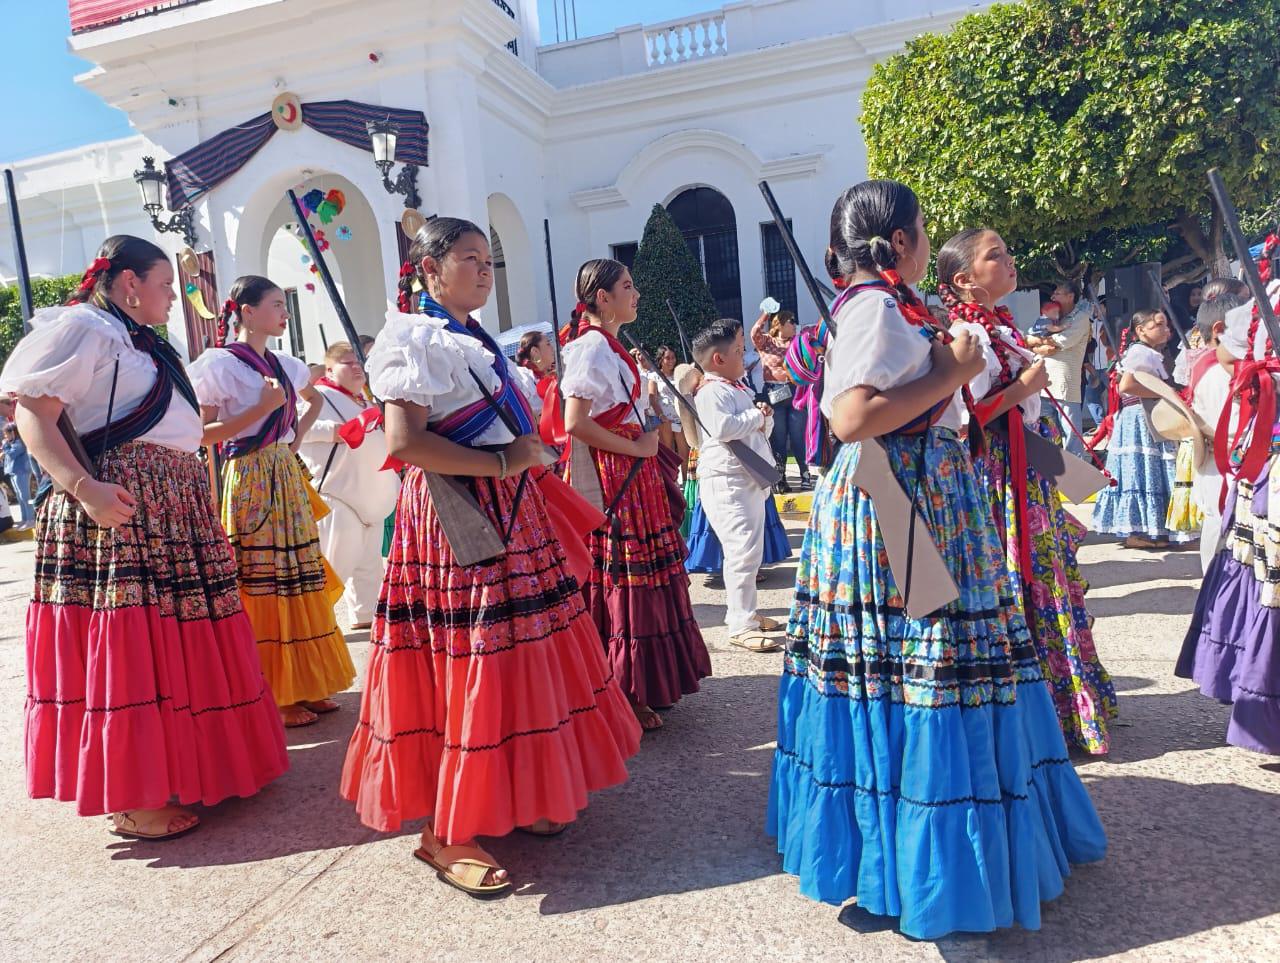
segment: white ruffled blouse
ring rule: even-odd
[[[917,380],[927,374],[932,367],[930,340],[921,329],[910,324],[903,316],[894,297],[882,290],[868,289],[856,294],[843,304],[835,317],[838,333],[831,341],[826,354],[822,411],[830,419],[837,397],[856,387],[863,386],[882,391]],[[936,424],[959,431],[963,409],[960,393],[956,392]]]
[[[429,409],[428,424],[434,426],[454,412],[482,400],[483,396],[472,377],[472,371],[495,396],[501,387],[497,373],[492,369],[496,357],[476,338],[447,331],[446,321],[421,314],[409,315],[391,311],[367,361],[370,389],[380,399],[407,401]],[[471,443],[475,446],[507,444],[515,438],[500,419],[496,419]],[[518,379],[517,368],[505,359],[510,374]]]
[[[135,349],[124,325],[108,313],[88,304],[45,308],[33,315],[31,332],[20,340],[0,373],[0,391],[33,397],[55,397],[61,401],[75,429],[82,435],[106,424],[113,377],[117,377],[111,418],[114,423],[136,410],[156,381],[156,365],[148,353]],[[200,415],[175,390],[164,418],[138,440],[189,453],[198,450],[203,432]]]
[[[636,417],[637,409],[642,419],[649,410],[647,380],[641,375],[640,395],[635,404],[635,411],[631,406],[631,393],[637,381],[629,366],[611,347],[599,331],[590,330],[565,345],[562,351],[564,370],[560,385],[563,396],[591,400],[590,416],[595,417],[619,404],[627,403],[628,407],[622,420],[624,424],[642,424]]]
[[[985,366],[969,383],[972,396],[976,401],[980,401],[987,396],[1000,379],[1000,360],[985,326],[974,322],[956,322],[950,329],[954,336],[964,329],[975,337],[981,345]],[[1036,356],[1031,352],[1019,346],[1012,335],[1002,326],[997,326],[997,336],[1008,349],[1010,367],[1015,378],[1023,369],[1036,360]],[[1037,394],[1023,400],[1020,404],[1025,425],[1033,426],[1041,416],[1041,397]]]
[[[1131,373],[1144,372],[1152,375],[1163,382],[1168,376],[1165,368],[1163,355],[1154,349],[1142,343],[1134,343],[1126,350],[1119,364],[1121,373]]]
[[[201,404],[218,409],[218,420],[226,420],[237,417],[256,405],[260,399],[264,383],[263,376],[224,348],[212,348],[205,351],[189,366],[188,371]],[[289,355],[273,353],[296,391],[306,388],[310,381],[310,370],[305,363]],[[263,416],[238,433],[235,438],[251,437],[259,431],[268,416]],[[296,435],[291,428],[279,441],[285,444],[291,443]]]

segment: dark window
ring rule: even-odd
[[[790,311],[798,317],[796,277],[794,264],[786,248],[780,231],[774,222],[761,223],[761,236],[764,284],[766,295],[778,301],[783,309]],[[789,218],[787,222],[789,229],[791,225]]]
[[[637,242],[628,242],[624,243],[616,244],[611,245],[611,254],[613,259],[625,265],[629,270],[633,268],[638,246]]]
[[[707,186],[685,190],[670,202],[668,209],[701,267],[715,301],[719,317],[743,320],[741,287],[735,214],[731,202],[720,192]]]

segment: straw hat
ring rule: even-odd
[[[672,380],[682,398],[677,400],[683,434],[691,448],[701,448],[701,440],[694,414],[682,399],[692,397],[702,379],[702,371],[692,364],[682,363],[675,368]]]
[[[1163,381],[1146,372],[1134,372],[1133,376],[1141,386],[1155,394],[1158,399],[1153,406],[1146,407],[1150,429],[1156,437],[1171,441],[1191,440],[1194,448],[1194,462],[1197,467],[1203,464],[1208,450],[1207,440],[1214,438],[1214,429],[1206,424],[1184,401],[1181,396]]]

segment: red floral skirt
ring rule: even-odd
[[[380,831],[397,830],[403,822],[426,817],[441,840],[458,844],[479,835],[499,836],[542,819],[568,823],[586,806],[588,793],[626,780],[625,761],[639,749],[640,729],[605,659],[599,635],[586,612],[579,584],[569,570],[556,526],[541,484],[528,484],[504,555],[466,568],[457,564],[441,529],[421,469],[410,468],[402,485],[388,565],[372,631],[372,646],[358,723],[349,746],[341,784],[341,795],[355,803],[361,822]],[[474,486],[481,507],[503,530],[510,515],[518,479],[477,479]]]
[[[636,705],[669,706],[699,689],[699,680],[712,674],[710,659],[690,602],[688,575],[684,567],[686,545],[678,529],[685,507],[673,505],[673,486],[663,474],[662,448],[659,457],[646,459],[615,510],[616,520],[592,532],[588,542],[593,558],[593,571],[584,589],[588,608],[606,645],[609,661],[624,692]],[[599,472],[606,509],[613,502],[634,462],[627,456],[591,449]],[[614,431],[625,437],[636,437],[640,430],[634,425],[622,425]]]
[[[113,530],[100,529],[66,493],[51,493],[37,515],[35,586],[27,617],[27,689],[25,732],[28,790],[31,797],[76,801],[78,814],[87,816],[179,802],[213,804],[232,796],[250,796],[288,769],[282,725],[258,659],[253,630],[241,606],[234,557],[211,503],[206,471],[195,455],[137,441],[106,452],[97,477],[128,489],[139,503],[131,521]]]

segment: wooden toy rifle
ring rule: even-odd
[[[424,476],[443,532],[456,561],[463,566],[469,566],[505,554],[505,544],[493,522],[484,512],[473,495],[458,477],[425,472]],[[306,243],[323,285],[348,340],[360,364],[364,367],[366,359],[359,337],[301,205],[294,191],[289,188],[287,195],[298,219]]]

